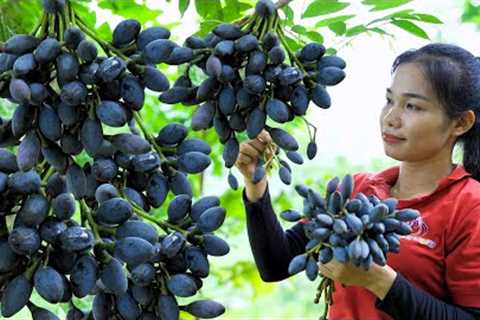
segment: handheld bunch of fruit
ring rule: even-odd
[[[341,182],[337,176],[327,183],[325,197],[312,189],[300,184],[295,187],[298,194],[304,198],[304,204],[303,213],[293,210],[285,210],[279,215],[284,219],[291,222],[303,220],[305,234],[309,240],[305,247],[306,252],[293,258],[289,266],[289,274],[295,274],[304,270],[309,280],[314,281],[318,275],[318,262],[325,264],[329,262],[334,258],[342,263],[349,263],[368,270],[374,262],[382,267],[387,263],[387,253],[398,253],[400,249],[400,237],[410,234],[412,230],[408,222],[419,217],[419,211],[410,208],[396,209],[398,200],[394,198],[389,198],[381,200],[374,195],[367,196],[360,191],[352,198],[353,184],[353,179],[351,175],[346,175]],[[321,319],[326,319],[329,305],[333,303],[332,296],[334,289],[333,281],[327,278],[321,279],[314,302],[318,303],[321,297],[325,298],[326,306]]]
[[[16,107],[11,119],[0,119],[0,273],[1,315],[8,318],[27,305],[34,319],[58,319],[53,313],[30,302],[33,287],[49,303],[71,303],[67,319],[85,319],[92,316],[96,319],[177,319],[181,310],[198,317],[212,318],[224,313],[224,306],[212,300],[198,300],[181,306],[176,298],[195,296],[210,271],[208,256],[221,256],[228,253],[229,245],[214,233],[223,224],[226,214],[216,196],[206,196],[194,201],[187,175],[201,173],[210,165],[210,146],[203,141],[187,137],[187,127],[174,123],[165,125],[155,137],[148,131],[139,113],[144,103],[145,89],[161,92],[170,88],[168,80],[149,59],[149,49],[160,39],[166,40],[170,34],[165,28],[154,27],[143,30],[136,20],[125,20],[114,29],[112,42],[99,39],[72,8],[68,0],[43,0],[44,14],[31,34],[14,35],[0,46],[0,97],[8,100]],[[94,294],[92,310],[79,310],[72,301],[73,297],[81,298]],[[164,206],[171,190],[172,200]],[[80,164],[82,157],[89,160]]]

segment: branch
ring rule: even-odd
[[[277,9],[281,9],[283,7],[287,5],[294,0],[280,0],[275,4]]]

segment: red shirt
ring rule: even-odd
[[[419,210],[422,216],[410,223],[414,233],[401,239],[400,254],[387,254],[388,265],[399,272],[413,284],[445,302],[468,307],[480,307],[480,183],[471,177],[461,164],[457,166],[450,175],[442,179],[436,189],[432,193],[405,200],[400,200],[397,208],[413,208]],[[333,303],[330,307],[328,320],[384,320],[393,318],[375,308],[376,296],[365,288],[354,286],[343,287],[336,282]],[[374,194],[381,199],[391,197],[390,190],[398,177],[400,167],[396,166],[376,174],[368,173],[359,173],[354,175],[354,195],[358,192],[362,192],[366,195]]]

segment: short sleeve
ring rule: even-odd
[[[446,283],[453,303],[462,306],[480,308],[480,205],[471,210],[465,214],[465,218],[459,220],[457,226],[451,229],[451,234],[447,235],[446,266]]]

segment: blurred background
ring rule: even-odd
[[[480,1],[450,0],[343,0],[319,0],[315,1],[293,0],[284,12],[293,40],[322,41],[331,52],[335,52],[347,62],[346,79],[338,85],[328,89],[333,103],[329,111],[311,106],[307,119],[317,127],[318,154],[315,159],[293,169],[293,184],[304,183],[321,190],[326,181],[333,177],[361,171],[379,171],[396,163],[384,155],[377,117],[385,100],[385,90],[390,84],[390,68],[395,57],[406,50],[419,47],[431,42],[445,42],[457,44],[469,50],[475,55],[480,55],[480,45],[478,27],[480,23]],[[226,306],[227,311],[220,319],[318,319],[323,306],[313,303],[317,282],[309,282],[303,273],[278,283],[264,283],[258,275],[246,236],[244,212],[241,196],[242,188],[236,191],[229,190],[221,156],[222,149],[212,129],[192,134],[208,141],[213,146],[214,164],[195,184],[196,195],[216,195],[221,197],[222,205],[228,209],[227,220],[219,233],[229,242],[231,250],[228,256],[211,259],[211,276],[205,281],[200,296],[217,300]],[[94,26],[102,39],[111,40],[111,30],[124,18],[136,18],[145,26],[160,25],[172,29],[172,39],[179,43],[194,32],[204,35],[206,30],[223,21],[237,20],[254,6],[255,0],[149,0],[145,1],[123,0],[73,0],[74,5],[90,26]],[[40,6],[37,0],[0,0],[0,41],[4,41],[13,33],[29,32],[40,15]],[[153,133],[168,122],[176,121],[189,126],[192,109],[179,105],[162,105],[155,95],[150,95],[141,113]],[[275,172],[268,180],[276,212],[289,208],[301,208],[300,200],[291,186],[282,184]],[[300,121],[292,123],[291,130],[304,148],[309,139],[304,123]],[[50,305],[41,299],[33,300],[42,306],[46,306],[64,319],[66,307]],[[0,100],[0,117],[11,117],[12,105]],[[164,70],[172,80],[176,78],[177,69],[165,66]],[[25,310],[13,319],[30,319],[29,313]],[[327,10],[314,12],[313,5],[323,5]],[[83,299],[75,304],[87,306],[91,300]],[[399,20],[410,22],[401,24],[394,22]],[[291,224],[281,222],[287,229]],[[239,171],[233,172],[240,179]],[[462,159],[456,156],[456,163]]]

